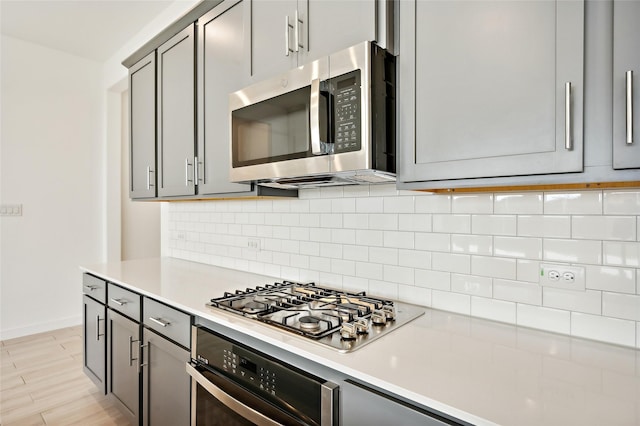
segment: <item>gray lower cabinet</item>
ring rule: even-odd
[[[198,194],[240,193],[252,191],[252,184],[229,183],[230,155],[229,105],[228,100],[229,93],[242,89],[248,84],[249,68],[247,53],[251,42],[250,31],[249,0],[229,0],[222,3],[199,19],[197,24],[198,92]]]
[[[106,393],[106,314],[106,309],[104,304],[97,301],[84,294],[83,300],[83,369],[85,373],[100,389],[103,394]]]
[[[191,387],[190,376],[186,373],[185,366],[190,359],[189,351],[145,328],[143,331],[144,343],[143,347],[144,361],[142,369],[143,397],[143,425],[148,426],[178,426],[190,424],[190,393]]]
[[[158,168],[158,197],[192,195],[196,192],[195,145],[195,25],[191,24],[157,49],[157,146]]]
[[[108,323],[108,391],[122,413],[126,415],[133,424],[140,424],[140,377],[139,373],[140,363],[140,324],[110,309],[107,313]]]
[[[129,190],[130,198],[137,199],[152,198],[156,196],[156,89],[156,60],[155,51],[139,61],[129,69],[129,76],[130,154],[130,175]]]
[[[613,165],[615,169],[640,168],[640,1],[615,0],[613,4]]]
[[[412,182],[573,172],[581,172],[583,168],[584,1],[465,2],[404,0],[399,3],[400,56],[399,61],[399,182]]]

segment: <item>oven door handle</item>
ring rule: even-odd
[[[282,426],[281,424],[266,416],[234,398],[209,381],[193,366],[189,363],[186,363],[186,372],[200,385],[220,402],[230,409],[246,419],[256,424],[268,426]]]

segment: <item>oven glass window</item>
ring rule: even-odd
[[[202,386],[198,385],[197,390],[196,415],[196,425],[201,426],[253,426],[254,424],[227,407],[206,391]]]

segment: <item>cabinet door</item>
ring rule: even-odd
[[[154,332],[144,329],[144,338],[143,395],[143,424],[157,426],[177,426],[190,424],[190,376],[186,373],[185,365],[190,359],[190,355],[187,350],[157,335]]]
[[[640,1],[614,1],[613,5],[614,9],[613,70],[613,100],[614,104],[613,125],[613,165],[615,169],[636,168],[640,167]],[[631,71],[631,87],[628,87],[627,78],[627,71]],[[632,111],[628,110],[629,103]]]
[[[105,334],[106,326],[106,309],[104,305],[85,295],[83,298],[83,340],[84,344],[83,353],[84,358],[83,365],[84,371],[88,376],[101,390],[104,395],[106,392],[106,383],[105,379],[106,361],[106,338]]]
[[[158,167],[159,171],[158,182],[158,196],[178,196],[195,194],[194,175],[195,135],[195,56],[194,25],[191,25],[158,48],[158,83],[157,87],[158,101]]]
[[[304,49],[300,49],[298,63],[300,65],[334,53],[364,41],[376,41],[377,37],[376,18],[376,0],[345,1],[341,0],[300,0],[298,4],[299,15],[307,18],[301,29],[301,36]]]
[[[152,198],[156,196],[156,82],[156,65],[155,52],[153,52],[129,69],[130,153],[130,195],[131,199],[144,198]]]
[[[140,343],[140,329],[139,324],[111,310],[108,310],[108,391],[119,407],[136,425],[139,421],[140,405],[140,376],[138,371],[139,367]]]
[[[253,81],[258,81],[289,70],[297,66],[297,56],[295,50],[295,20],[297,5],[296,0],[251,0],[251,32],[252,36],[251,45],[251,76]],[[287,47],[292,50],[288,52]],[[302,30],[301,26],[297,27]]]
[[[250,0],[239,1],[234,0],[224,2],[207,14],[199,19],[198,24],[198,176],[198,194],[237,193],[251,191],[251,184],[238,184],[229,182],[230,159],[229,99],[230,93],[243,88],[248,82],[249,72],[248,59],[250,30]]]
[[[540,174],[581,171],[583,166],[583,81],[584,5],[582,1],[404,1],[400,2],[400,75],[399,120],[400,180],[404,182]]]

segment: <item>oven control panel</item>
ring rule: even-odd
[[[245,354],[238,354],[241,350],[236,349],[236,353],[233,348],[230,349],[223,349],[222,369],[229,374],[239,377],[242,381],[246,382],[273,396],[277,395],[277,379],[276,368],[273,364],[271,367],[268,363],[258,364],[254,357],[250,357]]]

